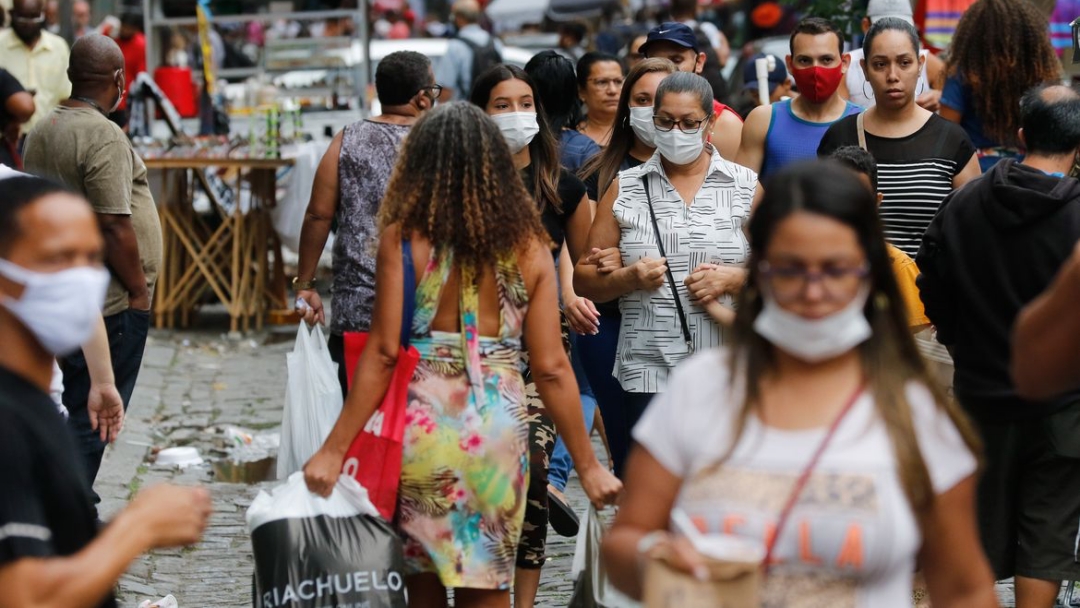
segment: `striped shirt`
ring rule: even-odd
[[[917,254],[923,235],[944,199],[953,189],[953,178],[964,169],[976,151],[961,126],[932,114],[923,127],[908,136],[897,138],[879,137],[866,131],[867,148],[878,162],[878,189],[884,195],[880,213],[887,240],[903,252],[913,257]],[[818,149],[819,156],[827,156],[840,147],[859,144],[855,115],[836,122],[825,134]]]
[[[725,160],[714,150],[706,179],[690,205],[686,205],[666,176],[658,153],[641,166],[619,173],[619,194],[612,211],[620,227],[620,248],[624,265],[628,267],[644,257],[659,259],[660,255],[642,178],[646,177],[666,256],[687,321],[695,351],[723,345],[723,329],[700,307],[691,302],[683,280],[701,263],[744,264],[749,253],[749,243],[742,229],[749,216],[758,178],[753,171]],[[614,374],[626,391],[636,393],[657,393],[665,389],[669,372],[689,354],[670,284],[666,283],[656,291],[635,290],[620,298],[621,324]],[[730,296],[726,296],[721,301],[731,306]]]

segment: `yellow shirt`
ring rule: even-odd
[[[925,314],[925,310],[920,298],[916,280],[920,272],[915,262],[905,253],[889,243],[887,247],[893,270],[905,308],[908,323],[911,328],[923,328],[931,323]]]
[[[70,96],[71,88],[67,75],[69,47],[62,37],[43,30],[40,38],[32,49],[26,46],[10,28],[0,31],[0,67],[4,68],[16,78],[27,91],[36,90],[34,101],[36,107],[34,115],[22,128],[22,133],[26,133],[62,101]]]

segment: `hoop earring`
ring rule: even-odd
[[[862,91],[867,99],[875,99],[872,87],[868,93],[867,91],[868,81],[864,80],[862,84]]]
[[[923,85],[922,87],[923,91],[920,91],[918,85],[915,93],[915,97],[917,98],[924,92],[925,92],[926,87],[923,83],[921,79],[920,78],[919,85]]]

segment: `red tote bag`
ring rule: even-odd
[[[357,480],[367,491],[372,502],[386,521],[393,520],[396,509],[402,462],[404,430],[409,386],[420,357],[418,350],[409,344],[413,314],[415,309],[415,276],[410,242],[406,240],[402,244],[404,271],[404,305],[399,356],[390,382],[381,404],[352,443],[345,456],[343,472]],[[349,387],[352,391],[353,376],[361,354],[367,343],[369,334],[365,332],[345,332],[344,337],[345,359]]]

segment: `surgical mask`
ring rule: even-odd
[[[629,119],[630,125],[639,141],[645,145],[652,148],[656,147],[655,138],[657,132],[653,120],[653,114],[654,110],[652,106],[629,107]]]
[[[755,332],[786,353],[808,363],[816,363],[828,360],[844,354],[865,341],[872,335],[872,329],[863,311],[868,298],[869,288],[863,288],[857,296],[842,310],[820,319],[808,319],[784,309],[767,293],[763,294],[764,302],[763,309],[754,322]]]
[[[704,149],[704,141],[700,132],[691,134],[685,133],[677,127],[667,131],[655,130],[655,146],[662,156],[670,162],[676,165],[687,165],[698,159]],[[704,130],[705,122],[702,127]]]
[[[46,351],[56,356],[65,356],[76,351],[91,337],[97,318],[101,314],[109,281],[109,273],[102,268],[80,267],[49,273],[41,273],[28,270],[6,260],[0,259],[0,275],[23,286],[22,296],[17,299],[7,296],[0,296],[0,303],[24,325],[28,328]]]
[[[492,115],[491,117],[499,128],[506,140],[512,154],[516,154],[529,145],[539,131],[536,112],[512,112]]]

